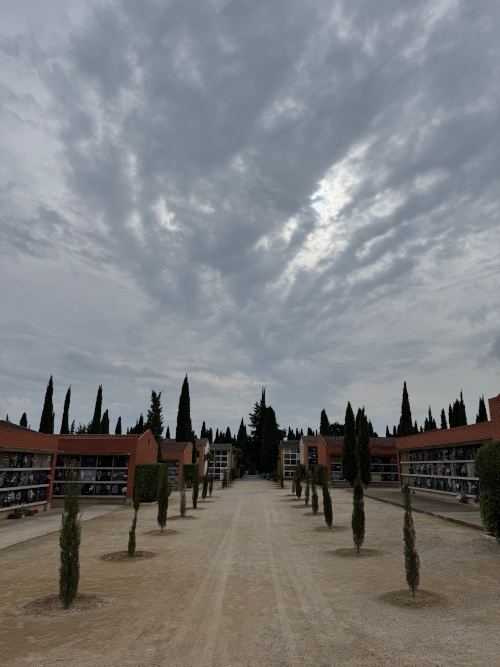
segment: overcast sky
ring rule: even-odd
[[[32,427],[38,428],[47,378],[54,375],[56,426],[59,430],[65,391],[72,385],[71,420],[89,422],[100,383],[113,428],[119,414],[127,427],[148,410],[151,388],[162,391],[165,419],[174,428],[182,377],[189,373],[193,426],[234,427],[248,415],[264,384],[281,426],[318,427],[322,407],[332,421],[343,421],[346,404],[364,405],[378,432],[399,420],[403,380],[407,381],[413,415],[421,424],[430,402],[436,417],[463,389],[469,422],[475,421],[479,395],[494,396],[500,392],[500,157],[500,5],[497,0],[454,1],[348,0],[140,0],[85,2],[81,0],[0,0],[0,416],[17,422],[25,410]]]

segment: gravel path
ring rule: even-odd
[[[396,608],[379,599],[382,594],[405,587],[402,548],[402,509],[366,499],[367,529],[365,546],[378,552],[368,558],[341,558],[332,552],[353,546],[350,530],[351,494],[346,490],[332,491],[335,531],[317,531],[324,518],[312,516],[303,504],[269,482],[243,479],[222,492],[197,515],[198,521],[175,521],[176,535],[160,536],[144,534],[155,528],[156,507],[144,507],[139,512],[137,548],[158,553],[153,560],[119,563],[99,560],[103,553],[125,549],[132,512],[129,508],[83,524],[80,592],[97,593],[114,601],[104,607],[57,618],[35,618],[18,613],[22,603],[57,591],[58,534],[47,535],[0,551],[2,665],[9,667],[24,665],[53,665],[102,667],[167,665],[175,667],[325,666],[420,666],[499,667],[500,588],[500,548],[480,532],[425,515],[415,514],[422,587],[445,596],[448,606],[423,609]],[[178,513],[178,494],[171,495],[171,514]]]

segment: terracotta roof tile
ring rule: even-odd
[[[491,421],[487,421],[448,429],[440,429],[410,436],[398,438],[396,445],[398,450],[403,449],[415,448],[460,443],[489,440],[492,440],[492,434]]]
[[[172,452],[184,452],[191,443],[187,442],[178,442],[173,439],[165,439],[161,444],[161,453]]]
[[[290,446],[294,447],[298,447],[300,444],[300,440],[281,440],[279,444],[280,444],[280,447],[290,447]]]
[[[232,447],[233,448],[231,444],[223,443],[213,443],[210,447],[211,452],[212,451],[232,451]]]

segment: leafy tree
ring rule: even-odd
[[[60,434],[69,434],[70,430],[69,427],[69,409],[71,397],[71,385],[67,391],[64,404],[63,414],[61,426],[60,430]]]
[[[333,521],[332,501],[329,489],[326,475],[323,475],[323,482],[322,486],[323,498],[323,509],[324,513],[325,521],[329,529],[331,529]]]
[[[302,476],[302,472],[300,464],[296,467],[295,477],[296,475],[295,489],[297,498],[300,500],[302,493],[302,482],[301,478]]]
[[[365,529],[364,495],[362,481],[360,475],[358,475],[354,483],[353,490],[353,506],[352,519],[351,521],[354,545],[358,554],[364,541]]]
[[[167,522],[168,503],[169,495],[169,486],[168,473],[169,465],[167,461],[161,466],[158,483],[158,506],[157,521],[161,532],[163,532]]]
[[[330,423],[327,416],[325,409],[324,408],[321,412],[320,421],[320,434],[328,436],[330,433]]]
[[[160,447],[163,437],[163,418],[161,402],[161,396],[163,392],[157,393],[153,388],[151,391],[151,404],[147,416],[146,430],[148,427],[152,432],[155,439],[158,445],[158,460],[161,460],[160,451]]]
[[[479,397],[479,405],[478,412],[476,416],[476,423],[484,422],[488,421],[488,416],[486,407],[485,403],[484,394],[483,396]]]
[[[307,507],[309,505],[310,493],[310,476],[308,470],[306,466],[305,479],[306,484],[304,496],[305,504]]]
[[[192,498],[193,508],[196,509],[197,507],[197,503],[199,492],[199,469],[196,465],[193,472],[193,481]]]
[[[119,416],[117,422],[115,429],[115,434],[120,435],[122,434],[122,427],[121,416]]]
[[[186,374],[183,383],[179,400],[177,419],[176,436],[176,442],[189,442],[192,438],[192,426],[190,410],[190,399],[188,377]]]
[[[96,400],[93,418],[91,424],[90,433],[95,434],[100,434],[101,421],[102,401],[102,385],[99,385]]]
[[[184,482],[182,482],[180,492],[180,515],[181,517],[185,517],[187,512],[186,495],[185,490],[185,486]]]
[[[364,411],[360,417],[357,439],[357,452],[358,474],[360,475],[362,483],[367,487],[371,480],[371,458],[369,442],[370,437],[367,418]]]
[[[24,412],[20,420],[20,426],[26,427],[27,429],[28,425],[27,416],[26,412]]]
[[[73,475],[68,481],[59,537],[60,551],[59,584],[59,597],[65,609],[69,608],[77,596],[80,574],[79,552],[81,541],[81,514],[77,489]]]
[[[441,429],[446,429],[448,428],[448,424],[447,424],[445,411],[446,410],[442,409],[441,414]]]
[[[106,410],[103,415],[101,422],[100,429],[100,433],[103,434],[109,434],[109,417],[108,410]]]
[[[343,475],[346,480],[352,485],[356,477],[358,471],[356,451],[357,450],[356,435],[356,428],[354,414],[350,402],[348,402],[345,417],[345,432],[341,459]]]
[[[313,514],[316,516],[319,510],[319,503],[317,491],[314,478],[314,474],[312,477],[312,503],[311,501]]]
[[[411,498],[409,486],[405,484],[404,491],[404,525],[403,529],[404,539],[404,550],[406,577],[407,583],[414,597],[419,584],[419,573],[420,563],[418,553],[416,549],[416,537],[412,515]]]
[[[202,493],[202,498],[203,502],[204,502],[208,492],[209,478],[208,474],[203,476]]]
[[[210,498],[212,496],[213,488],[214,477],[212,473],[210,473],[209,476],[209,484],[208,488],[209,490],[209,494]]]
[[[136,532],[137,520],[138,512],[140,508],[140,487],[136,486],[134,490],[133,503],[134,515],[129,533],[128,549],[127,553],[128,557],[132,558],[135,557],[136,549]]]
[[[409,436],[413,434],[413,425],[411,412],[408,393],[407,389],[406,382],[404,382],[402,403],[401,410],[400,426],[401,428],[401,437]]]
[[[39,432],[52,434],[54,431],[54,422],[53,399],[53,377],[51,375],[47,386],[40,424],[39,428]]]
[[[275,470],[279,452],[279,446],[278,427],[274,410],[270,405],[266,410],[266,414],[262,434],[261,463],[261,468],[263,472],[270,473]]]

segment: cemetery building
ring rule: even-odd
[[[177,488],[182,485],[183,475],[183,465],[192,463],[193,453],[193,443],[189,442],[178,442],[174,439],[164,439],[161,444],[160,449],[162,461],[168,461],[169,465],[168,478],[173,488]]]
[[[234,465],[234,459],[233,448],[231,444],[219,443],[212,443],[210,446],[210,451],[214,455],[213,460],[208,462],[208,466],[207,470],[209,474],[213,474],[215,480],[222,480],[225,472],[230,470]]]

